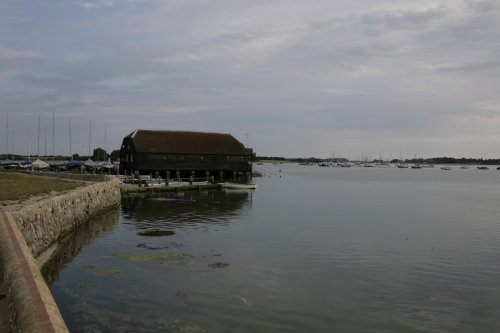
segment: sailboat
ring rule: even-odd
[[[408,168],[408,164],[404,163],[401,152],[400,151],[400,156],[399,163],[397,165],[398,168]]]
[[[408,165],[407,164],[400,161],[397,165],[398,168],[408,168]]]

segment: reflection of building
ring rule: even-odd
[[[124,219],[131,220],[139,229],[154,228],[182,228],[191,225],[196,225],[198,228],[204,225],[208,226],[212,224],[226,224],[236,217],[244,213],[246,208],[251,207],[253,191],[235,191],[229,190],[227,191],[193,191],[173,193],[163,193],[153,194],[146,196],[138,194],[122,197],[121,208]]]
[[[147,174],[159,172],[163,175],[169,174],[172,178],[176,176],[178,171],[182,176],[189,176],[195,173],[201,176],[205,176],[207,172],[218,177],[223,173],[227,176],[232,176],[234,172],[252,172],[252,166],[250,160],[251,154],[239,141],[229,134],[180,131],[167,131],[137,130],[124,138],[120,152],[120,172],[128,174],[138,171],[142,174]]]

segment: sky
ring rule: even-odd
[[[230,133],[260,156],[375,158],[405,158],[438,156],[500,158],[500,0],[488,0],[137,0],[0,0],[0,152],[53,154],[52,137],[56,155],[87,154],[91,148],[102,147],[110,151],[120,148],[122,138],[137,129],[181,130]]]

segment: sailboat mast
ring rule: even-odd
[[[9,113],[7,113],[6,118],[6,147],[5,152],[7,155],[7,160],[8,158],[8,153],[9,137]]]
[[[105,120],[105,133],[104,142],[105,140],[104,145],[104,157],[103,161],[106,161],[107,149],[107,120]]]
[[[72,153],[72,146],[71,129],[71,118],[69,118],[69,147],[70,159],[72,159],[73,158]]]
[[[52,132],[52,159],[54,162],[55,150],[55,132],[55,116],[53,111]]]
[[[12,160],[16,159],[15,158],[14,152],[15,138],[15,132],[13,129],[12,133],[12,137],[11,150]]]
[[[92,120],[90,117],[89,124],[89,159],[91,155],[91,143],[92,127]]]
[[[39,159],[40,156],[40,114],[38,117],[38,133],[37,150],[37,155]]]

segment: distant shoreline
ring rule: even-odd
[[[444,164],[457,165],[500,165],[500,158],[496,159],[470,158],[461,158],[437,157],[422,159],[424,158],[402,159],[403,160],[397,159],[385,160],[373,159],[365,160],[341,158],[317,158],[313,157],[307,158],[295,158],[273,157],[256,157],[253,162],[256,163],[310,163],[333,162],[350,162],[373,163],[377,163],[381,162],[386,163],[398,163],[421,164],[427,164],[440,165]]]

